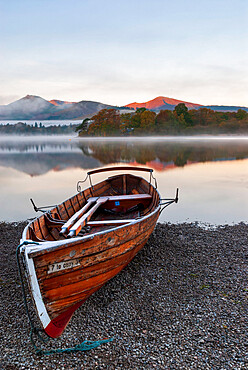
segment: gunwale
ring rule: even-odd
[[[64,246],[69,244],[74,245],[90,240],[91,240],[96,236],[105,234],[113,230],[117,230],[138,223],[154,214],[160,210],[160,203],[159,201],[157,206],[152,212],[137,219],[131,221],[129,225],[114,226],[110,229],[97,232],[96,233],[83,236],[79,236],[76,238],[60,240],[55,240],[43,241],[37,244],[38,246],[31,245],[25,247],[30,249],[28,254],[30,258],[32,258],[45,253],[61,248]],[[23,230],[21,242],[27,241],[31,241],[33,240],[26,237],[28,230],[30,226],[34,221],[33,219]],[[161,198],[159,191],[150,183],[151,188],[157,193],[160,201]],[[62,204],[78,195],[76,194],[61,203]],[[100,182],[93,186],[101,184],[103,182]],[[40,218],[42,215],[36,218],[36,219]],[[88,190],[89,188],[85,189]]]
[[[89,240],[93,240],[96,236],[103,235],[113,231],[113,230],[117,230],[131,226],[141,222],[142,221],[150,217],[154,214],[158,212],[160,210],[160,206],[158,205],[155,210],[151,213],[142,217],[142,218],[133,221],[128,224],[117,226],[113,226],[113,228],[107,230],[103,230],[90,235],[79,237],[78,236],[76,240],[71,239],[67,239],[58,241],[46,241],[42,242],[42,246],[39,242],[36,246],[32,245],[28,246],[28,245],[24,247],[29,249],[28,257],[33,258],[42,254],[51,252],[52,251],[56,250],[63,249],[64,246],[73,246]],[[30,239],[26,239],[22,238],[20,242],[27,241],[33,241]],[[24,230],[24,232],[27,227],[29,226],[27,225]]]

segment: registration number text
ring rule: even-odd
[[[80,265],[80,263],[77,259],[73,259],[75,260],[72,260],[64,262],[56,263],[49,265],[48,266],[48,274],[59,271],[66,269],[72,268]]]

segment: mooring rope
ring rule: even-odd
[[[31,330],[30,337],[31,341],[35,350],[37,355],[48,355],[62,353],[71,353],[81,351],[87,351],[95,348],[101,345],[101,344],[110,342],[114,340],[114,338],[110,338],[106,339],[93,341],[87,340],[73,347],[67,348],[58,348],[49,350],[45,350],[41,348],[38,348],[34,342],[33,337],[33,333]]]
[[[46,332],[42,329],[35,327],[30,315],[28,307],[26,294],[24,284],[21,266],[19,255],[20,253],[20,248],[24,245],[36,244],[40,244],[38,242],[30,241],[24,241],[17,247],[16,252],[16,257],[18,268],[19,275],[21,283],[22,292],[23,296],[24,304],[28,318],[31,328],[30,335],[30,339],[33,346],[37,355],[47,355],[59,353],[69,353],[81,351],[87,351],[95,348],[101,345],[101,344],[110,342],[114,340],[114,338],[110,338],[106,339],[93,341],[87,340],[73,347],[69,348],[65,348],[63,349],[59,348],[48,350],[43,349],[36,346],[33,336],[36,335],[40,341],[44,343],[48,342],[48,338],[46,339],[41,336],[40,333],[44,333]]]

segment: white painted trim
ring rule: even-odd
[[[38,281],[35,270],[33,259],[28,257],[29,247],[25,246],[21,248],[21,253],[24,253],[26,265],[27,265],[27,272],[30,285],[32,294],[36,307],[38,314],[38,316],[41,321],[44,328],[48,327],[47,326],[51,321],[51,320],[48,314],[42,298],[39,286]]]

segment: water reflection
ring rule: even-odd
[[[139,140],[135,139],[129,140],[125,138],[121,140],[83,140],[71,139],[63,137],[53,138],[43,138],[40,139],[36,138],[25,140],[26,139],[17,140],[11,139],[0,140],[0,166],[9,167],[34,176],[40,175],[50,171],[59,171],[68,168],[77,168],[88,169],[110,164],[115,163],[125,163],[141,165],[146,165],[160,171],[170,168],[177,167],[181,167],[192,163],[225,160],[235,160],[248,158],[248,140],[236,139],[216,140],[207,139],[201,140],[176,138],[172,140]]]
[[[93,157],[104,164],[108,164],[120,162],[143,164],[149,165],[157,170],[161,170],[171,165],[182,167],[189,163],[196,162],[200,162],[213,161],[227,159],[243,159],[248,157],[248,141],[238,140],[231,141],[227,140],[211,141],[213,140],[197,141],[177,141],[175,138],[175,141],[161,141],[155,142],[151,141],[133,142],[105,142],[95,141],[84,143],[78,143],[79,147],[85,155]]]
[[[101,166],[100,162],[92,157],[84,155],[82,151],[71,139],[65,137],[29,138],[19,138],[18,139],[8,138],[0,140],[0,166],[11,168],[30,175],[31,176],[37,176],[42,175],[50,171],[60,171],[71,168],[93,168]]]
[[[0,199],[1,209],[0,220],[15,221],[37,216],[28,199],[33,198],[37,205],[57,204],[68,198],[76,192],[76,182],[84,178],[88,169],[116,164],[145,165],[154,168],[161,196],[165,198],[174,196],[176,186],[180,188],[180,201],[176,206],[170,207],[162,214],[160,221],[182,222],[189,221],[201,221],[220,224],[244,221],[248,219],[247,175],[248,171],[248,138],[222,139],[171,138],[161,139],[150,138],[146,140],[136,138],[130,139],[80,140],[67,137],[17,138],[0,138]],[[97,174],[94,178],[94,183],[103,180]]]

